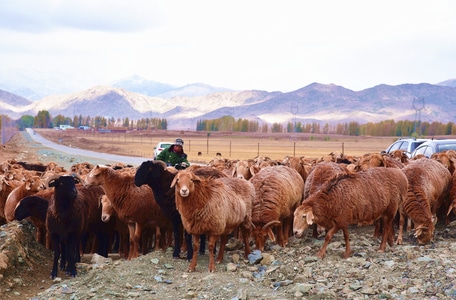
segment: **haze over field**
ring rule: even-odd
[[[179,86],[199,82],[235,90],[293,91],[315,82],[326,84],[332,83],[357,91],[381,84],[428,83],[435,84],[455,77],[456,63],[456,2],[450,0],[431,2],[422,0],[386,1],[335,0],[323,1],[217,1],[203,0],[189,1],[179,0],[175,1],[69,0],[0,1],[0,89],[4,89],[3,84],[31,78],[50,88],[48,95],[63,92],[78,92],[97,85],[109,85],[115,80],[136,74],[147,79]]]

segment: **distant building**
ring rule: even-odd
[[[59,126],[60,130],[74,129],[74,127],[69,125],[61,125]]]

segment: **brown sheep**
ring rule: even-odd
[[[175,175],[178,171],[173,167],[167,167],[164,162],[157,160],[149,160],[143,162],[138,168],[135,175],[135,185],[139,186],[146,184],[152,189],[156,201],[164,213],[171,221],[173,226],[174,240],[174,246],[173,257],[179,258],[180,256],[183,227],[181,217],[176,208],[175,195],[175,189],[170,187]],[[195,165],[189,167],[196,175],[204,177],[226,177],[226,174],[212,167],[206,167]],[[190,261],[193,256],[192,236],[184,231],[185,243],[183,246],[187,249],[187,259]],[[206,236],[203,234],[201,242],[202,247],[199,249],[202,255],[205,251]]]
[[[303,180],[305,182],[308,175],[305,162],[304,157],[292,157],[286,156],[282,162],[282,164],[292,168],[296,170],[299,173]]]
[[[327,229],[324,244],[317,254],[318,258],[324,258],[326,249],[334,234],[342,229],[346,246],[344,258],[348,258],[351,254],[348,226],[355,223],[359,226],[368,225],[379,219],[383,220],[384,228],[379,251],[385,251],[386,243],[392,246],[394,242],[393,220],[398,210],[399,205],[406,196],[407,188],[407,178],[401,170],[396,168],[374,168],[354,173],[345,173],[337,174],[326,182],[319,191],[309,196],[295,211],[293,228],[295,236],[300,237],[309,226],[315,223]]]
[[[253,233],[257,250],[263,250],[268,236],[274,243],[276,240],[272,228],[277,226],[277,241],[280,246],[285,247],[288,242],[288,237],[292,227],[294,210],[301,202],[303,198],[304,186],[304,182],[301,176],[296,170],[286,166],[270,166],[262,169],[249,180],[255,188],[255,198],[252,209],[252,221],[254,225],[254,229]]]
[[[370,153],[365,155],[357,162],[357,166],[355,169],[356,171],[365,170],[369,168],[376,167],[390,167],[403,168],[404,164],[397,160],[387,155],[383,155],[379,153]]]
[[[39,176],[32,176],[24,181],[21,185],[17,187],[13,190],[11,192],[8,196],[5,203],[4,214],[7,222],[10,222],[14,220],[14,212],[17,205],[24,197],[34,194],[45,188],[44,183]]]
[[[178,172],[173,181],[171,187],[175,186],[175,197],[177,209],[181,215],[183,226],[189,233],[193,235],[193,256],[188,269],[191,272],[195,271],[199,246],[199,236],[206,233],[209,237],[208,241],[209,259],[209,272],[215,272],[214,252],[216,243],[221,237],[220,247],[217,259],[217,264],[223,260],[224,251],[227,240],[227,235],[231,233],[236,229],[240,227],[244,241],[245,249],[244,256],[246,259],[250,251],[249,239],[252,225],[251,212],[252,214],[252,205],[255,195],[255,190],[252,183],[243,179],[229,177],[212,179],[197,176],[191,170],[187,169]]]
[[[303,200],[307,199],[310,195],[318,191],[325,182],[332,177],[337,174],[349,172],[348,171],[345,166],[345,165],[329,161],[330,162],[322,162],[318,163],[311,169],[307,178],[304,185],[304,193]],[[324,231],[324,228],[319,228],[317,224],[313,224],[313,237],[316,238],[318,237],[320,233]]]
[[[426,158],[413,160],[402,170],[406,175],[409,182],[407,196],[401,206],[400,213],[399,231],[397,244],[402,244],[404,221],[406,216],[410,217],[415,227],[415,236],[420,244],[427,244],[431,239],[434,232],[434,227],[437,221],[436,216],[437,211],[449,196],[452,183],[452,177],[448,169],[440,163],[435,160]]]
[[[399,161],[405,165],[409,163],[409,158],[406,151],[401,149],[397,149],[388,154],[390,155],[389,156]]]
[[[451,174],[453,174],[455,170],[456,158],[455,158],[447,152],[440,152],[432,154],[430,158],[436,160],[444,165],[449,170]]]
[[[259,168],[255,164],[255,162],[251,159],[247,160],[242,160],[238,161],[233,165],[233,169],[231,175],[231,176],[248,180],[256,173],[258,172]]]
[[[98,215],[98,219],[102,222],[108,223],[110,222],[114,224],[115,228],[119,235],[119,254],[121,254],[127,259],[129,250],[126,246],[128,245],[128,239],[129,233],[127,224],[121,221],[118,217],[113,205],[109,199],[105,194],[100,197],[101,211],[101,220]],[[162,229],[157,226],[154,228],[145,227],[149,230],[147,231],[153,230],[155,235],[155,241],[154,246],[157,251],[161,245],[164,250],[168,245],[161,241],[162,235]],[[142,253],[146,253],[148,244],[149,238],[148,232],[144,232],[141,238],[142,248]]]
[[[129,249],[128,248],[128,239],[129,233],[127,224],[123,222],[118,218],[114,209],[111,202],[105,194],[100,197],[100,204],[102,209],[101,220],[106,223],[111,222],[115,222],[115,231],[117,232],[118,238],[117,242],[118,252],[121,257],[128,258]]]
[[[134,179],[134,175],[127,172],[120,172],[106,166],[96,165],[85,178],[86,185],[100,185],[111,202],[120,220],[128,224],[129,231],[130,249],[128,259],[132,259],[139,256],[139,246],[141,237],[145,226],[156,226],[165,227],[169,226],[169,219],[165,217],[159,206],[154,199],[153,193],[149,186],[144,185],[140,187],[135,186]]]
[[[456,213],[456,171],[452,176],[452,186],[450,192],[450,204],[447,211],[447,219],[452,211],[455,215]]]
[[[19,186],[23,183],[22,181],[12,180],[8,180],[3,176],[5,175],[0,175],[0,225],[4,224],[6,223],[5,212],[4,213],[5,208],[5,204],[8,196],[15,188]]]

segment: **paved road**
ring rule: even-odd
[[[26,138],[47,147],[59,152],[63,155],[70,155],[80,157],[81,159],[72,159],[72,164],[73,164],[80,160],[84,161],[88,161],[94,164],[105,164],[122,163],[131,165],[138,166],[147,159],[142,157],[132,157],[128,156],[116,155],[105,153],[101,153],[82,149],[69,147],[55,143],[46,139],[39,134],[34,132],[33,129],[27,128],[26,131]]]

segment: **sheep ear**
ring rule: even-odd
[[[307,212],[306,215],[306,220],[308,225],[312,225],[313,224],[314,216],[312,210],[311,210]]]
[[[202,179],[198,176],[193,174],[192,178],[190,179],[194,182],[200,182],[201,180]]]
[[[170,188],[173,188],[177,182],[177,177],[176,175],[171,183]]]
[[[253,165],[251,166],[250,166],[249,170],[252,176],[256,174],[257,172],[258,174],[259,168],[257,166]]]

